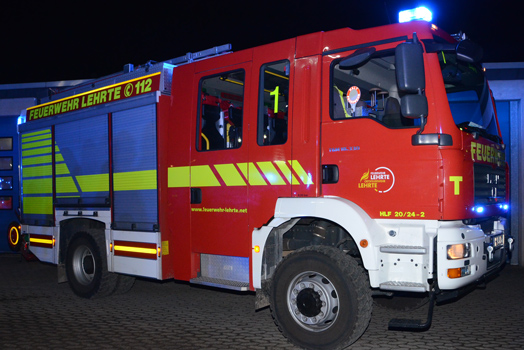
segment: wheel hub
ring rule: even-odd
[[[94,277],[95,271],[96,266],[93,254],[89,248],[85,246],[81,246],[76,249],[72,258],[72,262],[73,272],[76,278],[81,284],[86,285],[90,284]]]
[[[315,292],[314,288],[307,288],[299,292],[296,299],[298,310],[304,315],[309,317],[317,316],[321,312],[322,302],[319,293]]]
[[[94,272],[94,262],[92,256],[85,256],[83,260],[83,269],[86,274],[93,274]]]
[[[334,322],[338,315],[339,303],[338,294],[334,286],[326,277],[319,273],[309,271],[300,274],[295,277],[289,285],[287,297],[288,308],[295,321],[304,328],[310,331],[320,332],[329,328]]]

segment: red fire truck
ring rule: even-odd
[[[129,291],[136,276],[175,280],[256,293],[256,307],[269,306],[280,331],[293,343],[304,348],[341,348],[358,340],[370,321],[373,296],[417,295],[429,298],[428,321],[391,320],[390,327],[428,328],[434,301],[454,296],[501,268],[514,242],[504,227],[508,206],[508,171],[492,96],[479,63],[480,49],[462,36],[452,37],[433,25],[419,21],[360,30],[344,29],[310,34],[233,53],[227,45],[159,63],[151,63],[82,85],[27,109],[26,122],[20,126],[22,177],[22,232],[32,251],[40,260],[58,265],[60,281],[67,281],[78,296],[90,298]]]

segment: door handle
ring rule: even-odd
[[[339,180],[339,170],[337,165],[322,165],[322,183],[325,184],[333,184],[338,182]]]
[[[202,202],[202,192],[200,188],[191,188],[191,204],[201,204]]]

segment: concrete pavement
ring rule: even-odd
[[[85,300],[74,295],[67,284],[57,284],[56,267],[38,262],[27,262],[15,254],[0,254],[0,349],[184,349],[294,349],[279,332],[273,322],[269,310],[254,311],[254,293],[243,294],[194,286],[184,283],[169,281],[162,282],[138,279],[130,293],[92,300]],[[375,307],[370,325],[365,334],[349,349],[478,349],[485,348],[524,349],[524,268],[508,265],[505,270],[484,289],[478,289],[454,302],[435,307],[432,328],[425,332],[409,332],[387,331],[387,324],[390,318],[425,318],[426,307],[411,312],[397,312]]]

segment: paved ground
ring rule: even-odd
[[[274,324],[268,309],[254,312],[254,294],[239,294],[197,287],[171,281],[161,282],[139,280],[128,294],[96,300],[87,300],[76,297],[66,284],[56,284],[56,267],[38,262],[25,262],[17,255],[0,255],[0,349],[183,349],[295,349],[280,334]],[[524,268],[509,266],[485,289],[478,289],[458,301],[435,307],[432,329],[426,332],[396,332],[387,330],[387,322],[394,317],[410,318],[414,313],[400,313],[375,307],[370,326],[362,338],[349,349],[478,349],[485,348],[524,349]],[[424,319],[425,307],[414,312]]]

